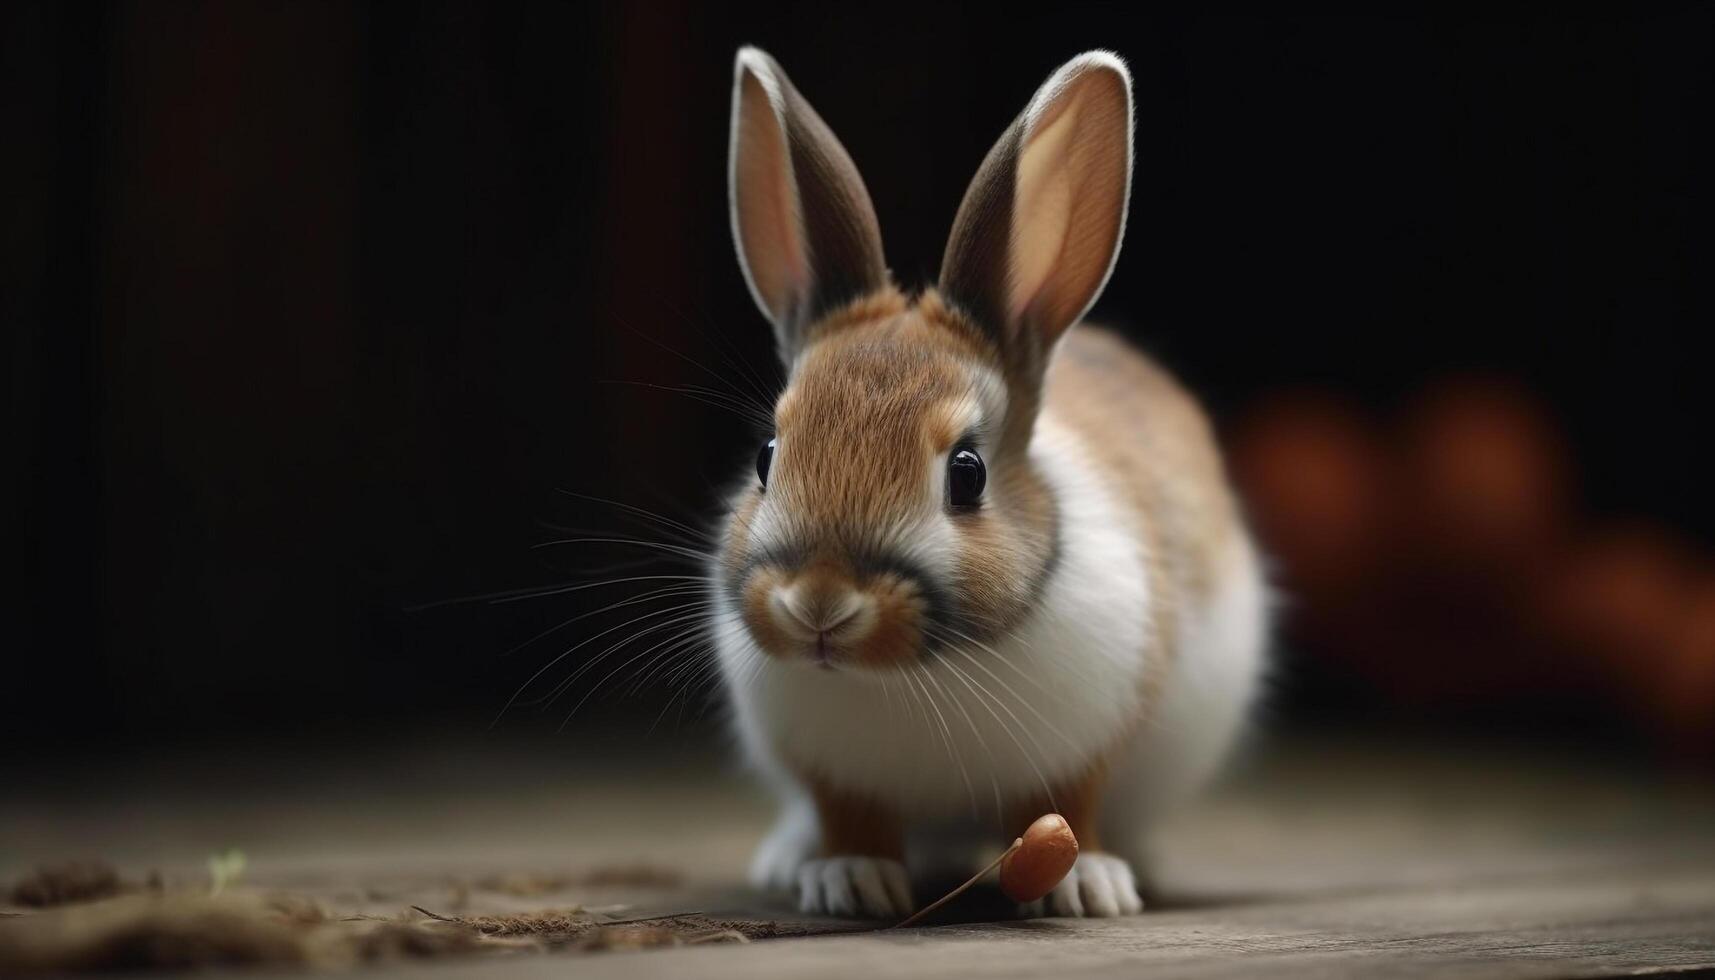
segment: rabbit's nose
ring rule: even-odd
[[[799,581],[775,589],[771,597],[771,605],[778,619],[784,620],[785,624],[813,634],[828,634],[840,629],[858,616],[864,605],[861,595],[849,587],[824,583]]]

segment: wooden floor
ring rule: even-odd
[[[851,933],[849,924],[802,920],[746,891],[739,882],[747,852],[767,820],[767,805],[729,767],[695,751],[648,764],[580,761],[578,753],[441,749],[322,760],[236,756],[195,766],[164,762],[115,773],[34,773],[0,798],[0,880],[9,881],[41,861],[99,855],[131,876],[157,871],[169,879],[202,875],[210,853],[239,846],[248,858],[246,886],[309,893],[343,914],[393,914],[412,904],[437,912],[559,906],[623,906],[627,918],[675,911],[781,922],[784,929],[832,934],[630,952],[471,956],[457,960],[459,975],[502,977],[1051,977],[1402,976],[1601,977],[1660,972],[1715,975],[1715,793],[1709,783],[1640,776],[1602,761],[1506,751],[1478,744],[1432,746],[1349,739],[1294,741],[1257,752],[1218,793],[1162,831],[1158,844],[1161,899],[1143,916],[1119,920],[970,923],[904,931]],[[378,977],[448,975],[444,962],[387,962],[368,971]],[[590,869],[640,868],[662,874],[589,876]]]

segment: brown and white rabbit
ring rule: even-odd
[[[789,376],[753,481],[732,496],[714,562],[717,652],[744,751],[782,794],[783,812],[752,863],[757,884],[797,889],[803,910],[891,917],[914,908],[905,860],[946,858],[920,849],[937,829],[1002,845],[1047,810],[1065,815],[1083,845],[1073,871],[1035,912],[1109,917],[1141,910],[1131,862],[1149,819],[1208,779],[1242,727],[1261,672],[1268,604],[1258,559],[1200,407],[1166,372],[1111,334],[1076,325],[1107,282],[1123,235],[1131,178],[1132,110],[1129,72],[1116,55],[1094,50],[1056,70],[989,153],[957,213],[937,287],[910,297],[891,283],[870,198],[848,154],[767,53],[746,47],[736,55],[730,154],[731,222],[746,281],[773,330]]]

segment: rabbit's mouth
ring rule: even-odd
[[[811,657],[812,661],[815,665],[824,669],[834,669],[835,652],[828,631],[820,631],[817,635]]]

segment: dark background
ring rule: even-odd
[[[954,209],[982,154],[1051,70],[1079,50],[1108,46],[1130,60],[1137,88],[1137,171],[1127,243],[1096,317],[1125,327],[1192,383],[1228,433],[1285,392],[1313,391],[1371,419],[1393,418],[1438,379],[1481,375],[1528,397],[1564,436],[1577,521],[1643,521],[1705,569],[1715,533],[1707,476],[1714,152],[1715,8],[1702,4],[1478,14],[1278,12],[1236,6],[1054,3],[1002,16],[991,4],[658,4],[21,4],[0,13],[6,418],[7,607],[0,695],[1,752],[29,754],[190,738],[483,733],[513,690],[569,641],[508,650],[542,629],[627,594],[625,585],[515,603],[409,608],[441,599],[580,579],[625,556],[603,547],[530,548],[563,535],[544,524],[623,528],[623,514],[560,488],[703,522],[724,484],[746,470],[756,438],[747,421],[665,387],[744,385],[742,371],[775,376],[766,329],[745,291],[728,239],[725,170],[731,56],[740,42],[768,47],[843,140],[870,183],[896,276],[909,287],[932,281]],[[1354,684],[1291,630],[1272,712],[1279,724],[1392,715],[1387,684]],[[1412,707],[1416,724],[1463,727],[1500,714],[1537,733],[1625,728],[1588,699],[1545,709],[1525,682],[1471,710],[1468,690]],[[630,701],[601,695],[576,724],[649,723],[670,695],[654,681]],[[560,724],[566,700],[501,722],[517,731]]]

